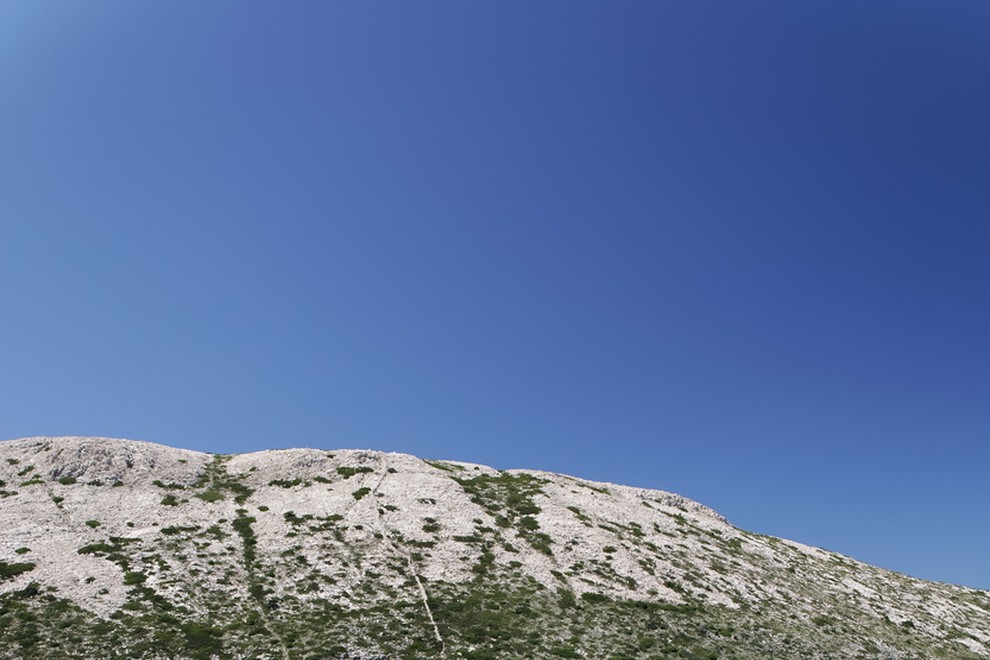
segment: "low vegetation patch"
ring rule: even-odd
[[[291,480],[279,479],[275,479],[271,480],[268,484],[269,486],[285,488],[292,488],[301,485],[303,482],[303,480],[299,478],[295,478]]]
[[[168,536],[172,536],[184,533],[191,533],[199,530],[199,526],[169,526],[161,529],[161,534]]]
[[[366,466],[349,467],[347,466],[340,466],[335,471],[345,479],[348,479],[355,475],[369,473],[373,472],[373,468]]]
[[[424,459],[424,462],[437,469],[453,473],[465,471],[465,466],[448,463],[441,461]]]
[[[177,483],[170,483],[166,484],[160,480],[154,480],[153,483],[157,487],[168,490],[182,490],[187,489],[185,485]]]
[[[124,576],[124,584],[130,586],[143,584],[147,580],[147,576],[143,572],[135,571],[127,571]]]
[[[8,563],[4,561],[0,560],[0,582],[8,580],[30,571],[36,567],[36,564],[28,562]]]
[[[209,503],[224,500],[225,496],[221,490],[217,489],[211,489],[195,494],[194,497]]]
[[[542,487],[544,480],[525,473],[514,474],[502,472],[497,475],[482,475],[471,478],[452,477],[471,496],[471,501],[480,506],[495,519],[496,524],[503,528],[514,527],[519,535],[533,547],[546,555],[552,554],[552,540],[548,535],[539,531],[539,523],[533,516],[542,510],[534,501],[534,497],[543,493]]]
[[[216,454],[212,461],[204,466],[203,472],[193,487],[205,489],[194,496],[208,503],[225,499],[225,493],[233,496],[234,501],[238,504],[244,504],[254,491],[240,481],[239,477],[229,474],[226,469],[225,464],[230,458],[230,456]]]

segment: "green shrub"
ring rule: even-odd
[[[88,520],[84,523],[88,526],[94,529],[101,526],[100,522],[96,520]]]
[[[186,649],[191,653],[193,658],[205,660],[220,656],[223,649],[221,638],[224,631],[213,627],[196,623],[184,623],[182,627]]]
[[[470,535],[456,535],[452,537],[453,541],[464,543],[481,543],[484,539],[480,536],[476,534],[472,534]]]
[[[8,563],[0,560],[0,581],[11,579],[34,569],[36,565],[33,563],[26,562],[18,563]]]
[[[183,532],[195,532],[200,528],[197,526],[170,526],[161,529],[161,534],[169,536],[170,535],[176,535]]]
[[[480,506],[495,519],[496,525],[503,528],[509,528],[516,524],[518,533],[533,547],[546,555],[552,554],[552,540],[548,535],[535,531],[540,528],[538,522],[533,516],[542,510],[534,501],[535,496],[543,493],[542,486],[546,481],[525,473],[515,474],[502,472],[497,475],[481,475],[471,478],[450,477],[458,482],[470,497],[472,502]]]
[[[303,483],[302,479],[298,478],[290,480],[278,479],[271,480],[267,485],[284,488],[291,488],[299,485]]]
[[[124,585],[139,585],[144,583],[147,579],[147,577],[144,573],[136,571],[125,572],[124,579]]]
[[[539,528],[539,524],[536,519],[530,516],[525,516],[519,520],[519,525],[522,529],[530,531],[534,531]]]
[[[553,554],[552,547],[551,548],[552,541],[551,537],[544,533],[537,532],[526,535],[526,539],[533,548],[544,554],[549,556]]]
[[[72,476],[63,476],[58,479],[58,482],[63,485],[72,485],[77,483],[77,479]]]
[[[464,471],[465,469],[463,466],[451,464],[440,461],[424,459],[424,462],[436,468],[447,472]]]
[[[337,473],[341,475],[345,480],[357,474],[369,473],[373,472],[373,468],[365,466],[353,467],[341,466],[336,469]]]
[[[225,499],[225,495],[220,490],[211,489],[195,494],[194,496],[206,502],[214,502]]]
[[[594,592],[586,592],[581,595],[581,600],[587,603],[595,604],[607,602],[611,599],[606,595]]]
[[[243,544],[243,554],[246,564],[250,567],[253,563],[256,557],[256,550],[257,540],[252,528],[252,524],[256,522],[255,518],[246,515],[246,510],[239,508],[237,512],[238,516],[231,524],[235,531],[241,536]]]
[[[360,500],[366,495],[371,492],[371,489],[367,487],[363,487],[354,491],[352,494],[355,500]]]
[[[180,503],[175,496],[171,494],[167,494],[161,501],[161,504],[165,506],[176,506]]]
[[[97,554],[114,552],[118,550],[117,546],[101,542],[99,543],[89,544],[81,547],[77,550],[78,554]]]
[[[177,483],[164,483],[160,480],[154,480],[152,484],[162,489],[171,490],[182,490],[187,489],[185,485]]]
[[[214,524],[205,530],[205,534],[219,540],[225,539],[228,535],[218,524]]]

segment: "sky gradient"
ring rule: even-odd
[[[91,435],[134,438],[217,453],[297,446],[368,448],[550,471],[677,492],[713,507],[740,527],[816,545],[919,577],[990,589],[990,84],[990,5],[985,2],[439,2],[3,2],[0,14],[0,437]]]

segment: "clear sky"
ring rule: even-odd
[[[525,2],[45,2],[5,0],[0,6],[0,436],[89,435],[128,437],[219,453],[295,446],[372,448],[485,463],[501,468],[528,467],[677,492],[712,506],[740,527],[806,542],[917,576],[990,589],[990,5],[975,1]]]

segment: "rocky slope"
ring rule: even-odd
[[[297,449],[219,456],[133,441],[94,438],[31,438],[0,443],[0,657],[171,658],[867,658],[990,658],[990,593],[909,578],[826,551],[737,529],[711,509],[676,495],[527,470],[498,471],[484,466],[370,451]]]

